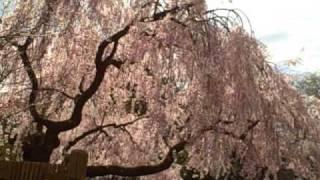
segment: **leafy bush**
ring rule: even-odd
[[[315,72],[313,73],[308,73],[302,76],[301,78],[297,78],[297,80],[293,83],[296,88],[303,93],[309,96],[314,96],[318,98],[320,98],[320,74],[319,72]]]

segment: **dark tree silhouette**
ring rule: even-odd
[[[23,160],[40,162],[59,161],[71,148],[80,148],[88,150],[90,159],[86,174],[90,177],[109,175],[128,176],[140,176],[156,174],[167,170],[173,172],[172,165],[176,162],[202,170],[207,169],[209,174],[217,174],[232,171],[235,158],[240,161],[241,167],[236,175],[250,179],[269,174],[275,175],[282,168],[292,168],[297,174],[315,178],[314,168],[319,168],[315,163],[318,156],[314,145],[317,141],[317,125],[310,118],[298,94],[277,74],[266,64],[263,50],[259,43],[241,28],[242,21],[237,11],[225,9],[207,11],[203,0],[145,1],[141,0],[125,1],[120,0],[106,1],[28,0],[18,1],[12,15],[3,19],[1,30],[1,67],[5,69],[2,83],[6,82],[4,91],[1,96],[1,119],[18,120],[18,142],[21,146]],[[221,10],[230,12],[230,16],[220,15]],[[185,154],[182,162],[180,153]],[[158,176],[169,176],[162,173]]]

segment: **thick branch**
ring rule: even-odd
[[[87,90],[86,90],[76,98],[75,105],[73,112],[70,119],[65,121],[55,123],[55,128],[59,131],[66,131],[74,128],[79,125],[82,119],[82,110],[87,101],[95,94],[103,80],[105,76],[105,72],[108,67],[112,65],[118,68],[124,63],[114,60],[114,56],[117,50],[118,46],[119,40],[127,34],[133,24],[133,21],[130,23],[121,30],[114,34],[114,35],[103,41],[99,44],[95,59],[96,68],[96,72],[95,77],[93,81]],[[169,14],[175,13],[179,10],[188,8],[192,6],[192,4],[187,4],[181,7],[177,6],[171,9],[163,11],[154,15],[153,20],[160,20]],[[106,48],[113,43],[113,47],[110,53],[107,57],[103,58],[104,53]],[[144,18],[139,21],[144,22]]]
[[[98,47],[98,48],[95,59],[96,69],[96,71],[94,79],[88,88],[88,89],[84,90],[82,94],[78,95],[75,100],[75,106],[73,110],[72,114],[69,120],[64,121],[56,123],[54,128],[58,130],[59,132],[64,131],[66,131],[74,128],[79,125],[82,119],[82,111],[84,107],[87,102],[98,90],[105,76],[105,72],[108,67],[114,63],[116,63],[115,66],[119,66],[118,62],[114,61],[113,58],[117,50],[118,41],[129,32],[132,23],[130,23],[124,28],[106,40],[102,41]],[[107,57],[103,59],[103,55],[105,50],[109,44],[114,43],[113,48],[111,52]]]
[[[113,165],[107,166],[88,166],[87,171],[87,176],[90,177],[103,176],[107,175],[128,176],[126,177],[143,176],[158,173],[170,168],[173,163],[174,163],[174,159],[175,153],[182,151],[185,147],[186,146],[186,142],[184,141],[177,144],[170,148],[166,156],[163,161],[158,164],[154,165],[149,165],[133,167],[111,166]]]
[[[35,105],[36,104],[36,100],[39,90],[39,84],[35,73],[33,69],[27,53],[27,49],[29,46],[33,41],[33,39],[29,37],[28,37],[24,44],[18,46],[18,50],[20,54],[20,57],[22,61],[24,68],[31,82],[31,92],[29,98],[29,106],[30,104],[29,110],[31,114],[35,121],[41,124],[45,125],[49,125],[50,123],[51,122],[47,120],[42,117],[41,116],[38,112]]]
[[[82,110],[87,101],[93,96],[98,89],[104,78],[106,69],[115,62],[115,66],[119,67],[119,62],[113,60],[113,56],[114,56],[117,49],[118,42],[121,38],[127,34],[130,28],[131,24],[129,24],[123,29],[119,31],[108,39],[101,42],[98,48],[95,59],[96,67],[96,72],[95,77],[88,89],[81,94],[76,97],[75,102],[75,106],[72,113],[71,118],[65,121],[56,122],[45,119],[41,116],[37,110],[35,105],[39,90],[40,90],[38,81],[35,73],[33,69],[27,53],[27,50],[29,46],[33,41],[32,37],[28,37],[26,41],[23,45],[18,45],[18,50],[20,54],[25,71],[26,71],[31,82],[31,92],[29,98],[29,102],[30,106],[29,110],[35,121],[45,126],[53,131],[59,132],[68,130],[73,128],[79,125],[82,119]],[[109,56],[107,56],[103,61],[103,55],[106,48],[112,41],[114,44],[113,48]]]
[[[49,129],[58,132],[66,131],[74,128],[78,126],[82,120],[82,111],[84,107],[87,102],[98,90],[105,76],[105,72],[108,67],[112,65],[118,68],[123,64],[121,61],[114,60],[114,56],[117,50],[118,46],[119,40],[126,35],[129,31],[134,22],[133,21],[116,33],[107,39],[101,42],[98,47],[95,58],[96,69],[95,76],[92,82],[89,87],[80,94],[75,97],[75,105],[70,118],[64,121],[55,122],[49,120],[43,119],[37,111],[35,106],[31,106],[30,110],[31,114],[36,121],[44,125]],[[32,38],[29,37],[24,45],[19,47],[20,56],[23,62],[26,71],[32,84],[32,90],[30,95],[29,104],[35,104],[36,98],[39,90],[39,86],[34,70],[33,70],[26,51],[28,47],[32,42]],[[189,8],[192,4],[187,4],[181,7],[177,6],[159,13],[155,13],[153,17],[152,16],[153,21],[160,20],[169,14],[175,13],[180,10]],[[104,57],[105,51],[110,44],[113,44],[112,50],[108,56]],[[139,22],[145,22],[145,19],[140,19]]]

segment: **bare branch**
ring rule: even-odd
[[[57,92],[70,99],[74,99],[74,97],[65,92],[58,89],[52,88],[39,88],[39,91],[50,91]]]
[[[156,13],[154,13],[152,17],[144,17],[140,19],[140,22],[151,22],[158,21],[164,19],[167,15],[171,14],[175,14],[180,11],[183,10],[187,10],[193,6],[193,4],[192,3],[188,3],[186,4],[185,4],[181,6],[176,6],[170,9],[164,10],[160,12]]]
[[[66,152],[70,150],[70,148],[71,148],[75,145],[80,141],[88,136],[89,136],[95,133],[99,132],[103,132],[104,129],[110,127],[112,127],[116,129],[118,128],[122,130],[124,130],[121,128],[125,128],[125,127],[133,124],[140,120],[147,118],[149,117],[147,116],[142,116],[144,117],[140,117],[128,122],[120,124],[115,124],[115,123],[99,126],[93,129],[87,131],[83,133],[79,136],[77,137],[73,140],[67,143],[67,144],[64,149],[64,152]]]

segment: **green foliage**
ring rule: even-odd
[[[125,109],[127,113],[133,113],[139,116],[145,115],[148,109],[148,103],[143,99],[136,99],[130,98],[126,101],[125,102]]]
[[[129,84],[127,87],[128,92],[129,90],[130,95],[126,101],[125,100],[124,106],[125,110],[129,115],[129,113],[133,113],[138,116],[142,116],[146,114],[148,109],[148,104],[144,98],[143,97],[139,98],[136,97],[136,84],[132,87],[131,88]]]
[[[19,153],[16,147],[16,143],[17,135],[13,132],[15,131],[17,127],[17,123],[14,122],[9,119],[3,119],[0,117],[0,160],[19,160]]]
[[[294,86],[300,91],[305,94],[309,96],[314,96],[318,98],[320,98],[320,73],[318,72],[314,72],[316,73],[310,73],[306,74],[301,78],[297,79],[294,83]]]
[[[142,99],[139,99],[135,101],[134,106],[134,113],[138,115],[139,116],[145,115],[147,111],[148,108],[147,103],[146,101]]]
[[[180,165],[184,165],[188,162],[189,158],[189,155],[187,151],[185,150],[181,150],[183,151],[180,151],[177,155],[176,163]]]
[[[200,180],[200,173],[197,169],[193,168],[189,168],[185,166],[183,166],[180,171],[180,176],[181,176],[183,180]]]

